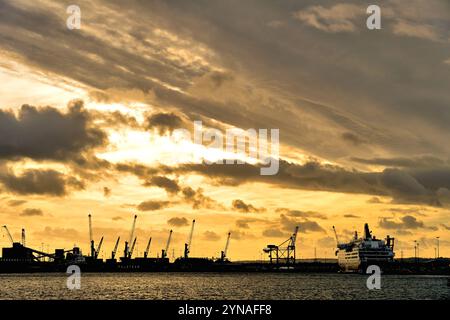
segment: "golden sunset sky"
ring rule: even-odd
[[[367,222],[378,239],[389,235],[396,238],[396,255],[414,256],[414,239],[420,243],[420,256],[435,257],[436,237],[440,237],[440,256],[450,255],[450,3],[445,0],[378,1],[382,11],[382,30],[366,29],[366,9],[371,1],[285,1],[253,0],[96,1],[0,0],[0,225],[7,225],[18,242],[21,228],[27,229],[27,245],[38,249],[70,248],[75,244],[88,254],[88,213],[92,213],[95,240],[106,237],[100,257],[108,258],[118,236],[127,240],[133,217],[137,213],[137,254],[141,256],[150,235],[153,239],[150,256],[156,256],[164,246],[170,229],[174,231],[171,248],[180,256],[193,219],[197,219],[191,256],[218,256],[225,244],[227,232],[232,232],[229,256],[231,260],[259,259],[266,244],[283,242],[299,226],[297,254],[300,258],[322,257],[334,258],[335,242],[332,226],[336,226],[341,241],[346,241]],[[177,129],[193,130],[193,121],[202,121],[205,133],[212,129],[280,129],[280,169],[276,176],[260,176],[260,163],[249,157],[194,143],[185,136],[172,134]],[[68,5],[75,4],[81,8],[81,30],[69,30],[66,25]],[[204,160],[230,159],[243,157],[247,164],[209,165]],[[9,239],[2,233],[0,247],[9,246]]]

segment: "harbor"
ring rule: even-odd
[[[75,265],[79,267],[82,272],[118,273],[147,272],[183,272],[256,273],[336,273],[340,272],[355,273],[365,273],[369,265],[378,265],[384,274],[413,275],[450,275],[450,259],[441,257],[433,259],[419,258],[395,258],[394,245],[395,239],[388,236],[383,240],[375,238],[370,230],[368,224],[364,224],[364,236],[359,239],[356,231],[353,239],[347,243],[340,243],[335,230],[337,248],[336,253],[337,259],[297,259],[297,243],[298,226],[290,237],[280,244],[269,244],[261,250],[267,255],[267,260],[255,261],[230,261],[228,257],[228,249],[232,233],[228,233],[225,246],[218,258],[191,257],[190,254],[195,225],[195,220],[193,220],[188,238],[184,246],[184,255],[171,261],[168,256],[173,232],[171,229],[165,246],[156,257],[149,256],[152,237],[149,238],[143,256],[133,256],[136,243],[135,231],[137,216],[134,216],[128,240],[124,242],[123,256],[118,257],[120,236],[116,241],[110,257],[106,260],[98,257],[104,240],[102,236],[96,247],[92,229],[92,216],[88,215],[89,223],[90,251],[88,255],[84,255],[78,246],[68,250],[62,249],[55,249],[53,253],[43,252],[26,246],[25,232],[23,228],[21,242],[15,242],[6,225],[2,227],[10,240],[11,247],[2,248],[2,256],[0,260],[0,273],[38,273],[65,272],[69,266]]]

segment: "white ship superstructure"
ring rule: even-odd
[[[387,263],[392,262],[394,258],[394,238],[392,238],[388,235],[385,240],[378,239],[374,236],[372,236],[367,222],[364,227],[364,237],[360,238],[359,239],[356,231],[354,237],[349,243],[339,243],[337,236],[336,235],[337,245],[336,255],[338,259],[338,263],[341,269],[346,272],[353,271],[359,271],[370,265],[377,265],[381,267]]]

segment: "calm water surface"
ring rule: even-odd
[[[26,274],[0,275],[0,299],[274,299],[278,300],[283,299],[450,299],[450,289],[448,285],[448,277],[442,276],[408,276],[382,275],[382,290],[368,290],[366,286],[366,276],[353,274],[269,274],[241,273],[237,274],[199,273],[119,273],[104,274],[86,273],[81,275],[81,290],[68,290],[66,284],[67,276],[63,274]]]

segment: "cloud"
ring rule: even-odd
[[[330,247],[334,247],[336,246],[336,242],[335,238],[328,236],[327,237],[321,238],[317,241],[317,243],[320,247],[324,247],[328,248]]]
[[[359,218],[361,217],[353,214],[344,214],[344,216],[342,217],[349,218]]]
[[[349,143],[355,145],[353,146],[358,146],[365,143],[366,141],[360,137],[353,133],[349,132],[343,132],[341,136],[343,140],[344,140]]]
[[[437,29],[432,25],[420,23],[412,23],[408,21],[399,19],[393,26],[393,33],[397,35],[404,36],[420,38],[433,41],[441,41],[440,35]]]
[[[26,208],[28,209],[24,209],[20,214],[20,216],[29,216],[27,217],[36,216],[43,216],[43,211],[40,209],[30,208]]]
[[[38,239],[47,239],[54,238],[65,239],[69,241],[73,241],[75,239],[79,239],[80,237],[80,233],[76,230],[72,228],[68,228],[52,227],[46,226],[43,230],[35,232],[34,233],[34,237]]]
[[[104,197],[106,197],[107,198],[111,196],[112,190],[108,187],[104,187],[103,190]]]
[[[169,207],[171,204],[171,202],[167,201],[160,201],[154,200],[151,200],[140,203],[137,207],[137,209],[141,211],[153,211],[158,210]]]
[[[169,225],[177,227],[188,226],[189,224],[188,220],[187,219],[183,217],[182,218],[176,217],[172,217],[174,218],[170,218],[167,222]]]
[[[280,222],[283,227],[283,230],[285,230],[292,233],[297,225],[299,228],[299,232],[305,233],[312,232],[325,232],[325,230],[316,222],[311,220],[305,219],[294,219],[290,218],[283,214],[281,214],[280,217]]]
[[[352,161],[363,164],[371,165],[375,165],[389,167],[410,168],[414,169],[421,168],[425,168],[442,167],[449,164],[449,162],[433,156],[422,156],[418,157],[413,157],[405,158],[407,157],[387,158],[378,158],[364,159],[355,157],[351,159]]]
[[[193,209],[198,209],[202,208],[211,209],[225,209],[222,205],[210,197],[205,195],[204,195],[202,187],[195,190],[190,187],[184,187],[181,191],[183,197],[186,202],[192,204]]]
[[[175,167],[160,169],[176,173],[198,173],[210,179],[216,185],[238,185],[249,182],[261,182],[275,185],[280,187],[339,192],[346,193],[356,193],[383,196],[391,196],[396,203],[421,203],[434,206],[442,206],[438,192],[439,188],[450,188],[450,168],[419,170],[403,170],[392,168],[388,168],[378,172],[351,171],[337,165],[323,164],[316,161],[311,161],[304,164],[291,163],[281,159],[279,173],[274,176],[260,176],[259,171],[259,166],[246,163],[241,165],[229,166],[217,164],[183,164]]]
[[[277,208],[276,211],[278,213],[282,213],[286,215],[291,217],[308,218],[312,218],[327,219],[327,216],[318,212],[312,211],[307,211],[293,210],[285,208]]]
[[[379,222],[379,226],[385,229],[404,230],[426,229],[433,230],[437,230],[437,228],[435,227],[426,227],[423,222],[418,220],[414,217],[409,215],[405,215],[407,216],[402,217],[399,222],[396,222],[388,218],[381,218]]]
[[[372,197],[366,201],[367,203],[372,204],[379,204],[383,203],[379,197]]]
[[[212,231],[205,231],[203,234],[203,239],[209,241],[217,241],[221,239],[221,237],[216,233]]]
[[[177,115],[173,113],[157,113],[150,116],[147,121],[147,129],[155,129],[162,135],[167,133],[171,133],[177,129],[183,128],[183,120]]]
[[[147,180],[144,185],[147,186],[154,186],[165,189],[168,193],[173,194],[174,194],[178,193],[181,189],[177,182],[177,181],[161,176],[154,176]]]
[[[238,228],[245,229],[250,229],[250,225],[251,223],[260,222],[266,223],[267,221],[261,219],[251,218],[243,218],[242,219],[238,219],[235,223]]]
[[[117,221],[124,220],[123,217],[117,216],[116,216],[112,218],[113,221]]]
[[[73,158],[78,158],[79,154],[87,151],[91,149],[105,145],[107,142],[106,134],[101,130],[92,127],[91,119],[89,113],[84,109],[82,101],[75,101],[69,104],[67,113],[62,113],[58,110],[52,107],[38,108],[28,105],[23,105],[16,116],[13,112],[9,111],[0,110],[0,158],[9,159],[23,158],[24,157],[39,160],[62,160],[67,161]]]
[[[235,240],[248,240],[255,239],[255,235],[252,234],[244,231],[238,230],[232,230],[230,231],[231,235],[231,238]]]
[[[15,175],[13,171],[0,172],[0,183],[4,186],[7,191],[17,194],[26,195],[33,195],[31,194],[39,195],[64,196],[71,190],[79,190],[84,189],[84,183],[74,177],[68,176],[54,170],[49,170],[30,169],[23,171],[20,175]]]
[[[450,226],[449,226],[445,224],[444,224],[439,225],[445,230],[449,230],[450,232]]]
[[[267,229],[263,231],[262,234],[265,237],[271,237],[278,238],[285,237],[289,237],[289,234],[278,229]]]
[[[247,213],[253,212],[254,213],[263,212],[266,210],[263,208],[257,208],[250,204],[245,203],[243,200],[240,199],[236,199],[232,201],[232,209],[234,209],[240,212]]]
[[[358,30],[354,19],[365,14],[365,7],[351,4],[337,4],[328,8],[319,5],[315,6],[311,6],[303,10],[298,11],[294,13],[294,17],[308,26],[330,33],[349,32],[354,32]]]
[[[8,204],[11,207],[15,207],[20,206],[28,202],[25,200],[10,200],[9,199]]]

